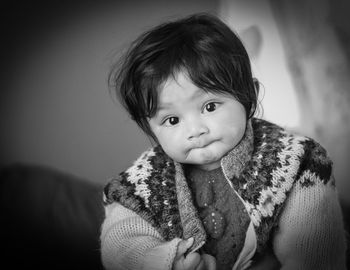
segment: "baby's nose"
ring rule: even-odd
[[[197,138],[209,132],[207,126],[202,123],[193,123],[189,125],[188,130],[188,139],[191,140],[195,138]]]

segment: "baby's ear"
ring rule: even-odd
[[[261,32],[258,26],[257,25],[253,25],[244,29],[239,32],[239,35],[248,53],[248,54],[251,59],[255,59],[259,57],[261,51],[263,39]]]

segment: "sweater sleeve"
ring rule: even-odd
[[[297,182],[289,195],[284,210],[281,214],[279,225],[273,240],[274,251],[284,270],[291,269],[295,270],[300,269],[318,269],[339,270],[346,269],[345,263],[346,259],[346,250],[345,231],[343,225],[342,215],[335,186],[334,185],[334,179],[325,184],[314,175],[310,175],[311,182],[307,185],[301,182]]]
[[[106,217],[102,225],[100,238],[101,244],[101,254],[104,267],[108,270],[116,270],[121,269],[125,270],[158,269],[166,270],[171,269],[174,258],[176,254],[177,246],[181,239],[177,238],[167,242],[163,240],[160,234],[146,221],[132,211],[117,203],[113,203],[105,207]]]

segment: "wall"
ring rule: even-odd
[[[220,0],[219,16],[238,33],[246,47],[251,59],[253,75],[260,81],[260,92],[259,99],[261,104],[260,117],[289,128],[297,128],[300,123],[300,119],[299,108],[290,74],[285,59],[285,54],[275,21],[270,8],[268,0]]]
[[[290,69],[299,103],[302,116],[300,128],[304,133],[314,138],[326,148],[334,163],[333,170],[341,199],[350,206],[350,199],[347,193],[350,189],[349,174],[350,142],[349,138],[350,132],[350,74],[349,55],[350,19],[346,11],[350,10],[350,2],[345,0],[297,0],[293,1],[281,0],[270,0],[287,56],[286,60]]]
[[[0,160],[2,165],[18,162],[45,165],[94,181],[104,183],[107,178],[122,170],[144,150],[150,145],[148,140],[131,121],[109,92],[106,82],[109,69],[118,52],[127,47],[128,43],[146,29],[165,20],[201,11],[216,13],[218,2],[209,0],[188,1],[184,0],[170,1],[159,0],[145,1],[130,0],[126,1],[72,1],[68,4],[63,1],[37,4],[32,2],[4,7],[3,25],[5,30],[4,39],[6,48],[2,63],[2,89],[0,99],[0,153]]]

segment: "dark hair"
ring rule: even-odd
[[[109,82],[115,89],[120,100],[133,119],[146,133],[155,139],[147,119],[156,113],[158,100],[158,90],[170,76],[175,77],[180,70],[186,72],[194,84],[205,91],[227,93],[235,97],[244,107],[246,111],[247,119],[251,118],[254,114],[257,106],[258,86],[257,82],[252,76],[249,57],[242,43],[236,34],[224,23],[213,15],[203,14],[195,14],[179,20],[164,23],[143,34],[132,43],[120,66],[116,66],[110,71]]]

